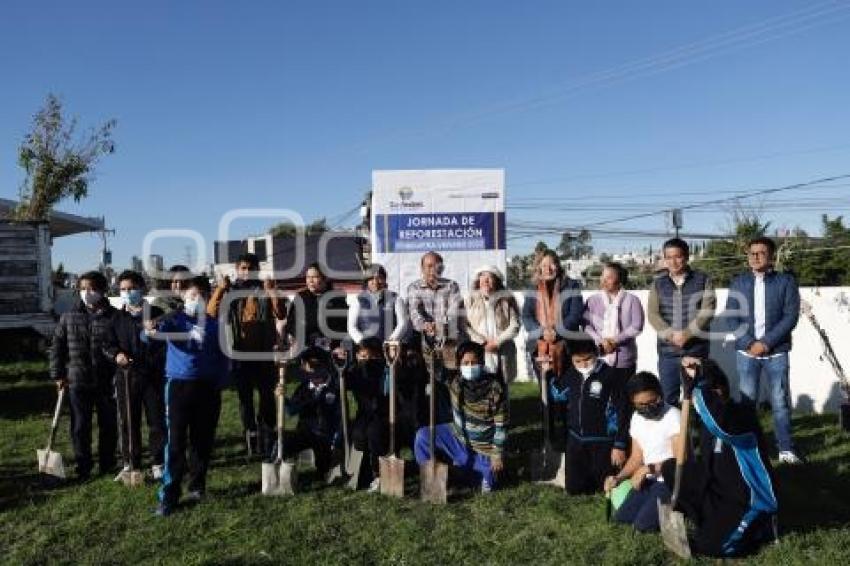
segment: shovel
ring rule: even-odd
[[[657,502],[662,539],[666,547],[677,556],[683,559],[691,559],[691,553],[687,535],[687,530],[683,513],[674,510],[680,493],[683,469],[687,456],[689,415],[690,411],[691,399],[688,397],[683,400],[681,409],[680,440],[676,455],[676,465],[673,492],[669,504],[663,504],[659,498]]]
[[[294,494],[297,480],[297,469],[295,464],[284,461],[284,435],[285,413],[284,401],[285,397],[285,376],[286,370],[285,363],[279,363],[279,380],[276,392],[277,408],[276,422],[277,440],[276,455],[275,462],[262,463],[262,484],[261,491],[263,495],[274,495],[278,496]]]
[[[566,457],[563,452],[555,451],[551,442],[549,391],[549,370],[551,365],[549,358],[541,358],[537,360],[540,364],[541,399],[543,427],[543,446],[540,450],[531,454],[530,460],[531,480],[537,483],[558,487],[562,489],[566,489]]]
[[[52,447],[58,427],[60,417],[65,394],[65,387],[59,390],[53,418],[46,448],[43,450],[37,450],[38,473],[60,479],[65,479],[66,475],[61,453],[52,451]]]
[[[122,474],[122,483],[128,487],[138,487],[144,485],[144,478],[142,472],[134,468],[133,459],[134,450],[133,439],[133,426],[131,404],[130,373],[130,369],[126,368],[122,370],[124,383],[125,395],[125,421],[127,434],[129,462],[127,462],[129,470]]]
[[[363,459],[363,452],[352,447],[350,443],[349,430],[348,398],[345,375],[345,371],[349,362],[347,355],[344,359],[333,357],[333,363],[338,373],[341,416],[341,423],[343,439],[343,463],[329,472],[327,483],[332,483],[341,478],[345,480],[346,486],[350,489],[355,490],[359,487],[360,475]]]
[[[389,370],[390,397],[389,402],[389,445],[390,455],[379,457],[380,490],[381,494],[400,498],[404,497],[404,460],[397,457],[396,434],[396,415],[397,411],[396,402],[396,366],[400,353],[400,344],[396,342],[386,342],[384,346],[385,357]]]
[[[420,466],[420,496],[423,501],[438,504],[445,504],[447,500],[447,489],[448,467],[445,463],[439,462],[436,457],[436,400],[437,396],[436,387],[436,372],[442,368],[442,341],[429,348],[428,357],[429,389],[429,449],[430,459]]]

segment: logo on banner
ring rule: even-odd
[[[408,210],[419,209],[424,208],[424,202],[420,201],[413,201],[414,192],[412,188],[405,186],[398,189],[398,194],[401,200],[397,201],[389,200],[389,208],[395,210],[401,209]]]

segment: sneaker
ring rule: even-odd
[[[203,491],[195,490],[193,491],[189,491],[184,499],[188,503],[198,503],[203,500],[204,495]]]
[[[154,515],[160,517],[166,517],[172,514],[173,510],[172,507],[163,503],[159,503],[154,511]]]
[[[804,460],[792,451],[780,451],[778,457],[779,455],[779,463],[783,464],[796,465],[803,464]]]
[[[380,488],[380,478],[376,477],[371,483],[368,489],[369,494],[370,493],[375,493],[379,492]]]
[[[162,465],[152,465],[151,470],[151,476],[153,480],[158,481],[162,479],[164,473],[164,469]]]
[[[113,481],[115,482],[119,482],[123,481],[125,477],[129,474],[130,470],[130,466],[124,466],[114,478]]]
[[[486,494],[491,493],[493,489],[489,482],[485,479],[483,479],[481,483],[481,490],[482,494]]]

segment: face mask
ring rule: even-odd
[[[199,315],[201,303],[197,300],[185,300],[183,304],[183,309],[185,314],[190,317],[196,317]]]
[[[587,378],[593,372],[594,368],[593,366],[589,367],[576,367],[576,370],[581,374],[583,378]]]
[[[120,295],[123,304],[129,306],[133,307],[137,307],[141,305],[143,297],[142,291],[138,289],[125,290],[120,291]]]
[[[465,365],[460,368],[461,372],[461,376],[466,380],[475,380],[480,378],[482,371],[482,365],[475,365],[467,366]]]
[[[636,407],[636,412],[643,417],[652,420],[657,420],[661,418],[663,414],[664,408],[663,402],[659,400],[655,403],[637,408]]]
[[[95,291],[87,290],[80,290],[80,297],[84,304],[88,307],[92,307],[101,301],[102,295]]]
[[[370,359],[363,359],[357,361],[357,365],[360,370],[365,372],[368,376],[373,376],[383,372],[384,367],[385,363],[380,360]]]

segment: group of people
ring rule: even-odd
[[[462,481],[475,482],[484,493],[497,489],[504,476],[508,433],[510,385],[518,372],[516,338],[524,327],[531,366],[565,421],[568,493],[627,493],[614,517],[641,530],[658,530],[657,500],[669,502],[676,447],[692,442],[680,433],[680,402],[691,397],[701,418],[700,468],[689,474],[678,504],[698,525],[697,546],[702,552],[720,556],[742,553],[762,540],[776,510],[767,455],[755,413],[762,370],[769,382],[781,462],[799,462],[791,438],[787,356],[800,302],[793,276],[773,271],[774,242],[758,237],[747,247],[750,270],[733,280],[724,318],[735,338],[741,401],[732,400],[728,378],[709,357],[709,328],[715,315],[716,300],[709,276],[689,267],[689,245],[678,238],[664,242],[663,253],[667,269],[652,282],[646,314],[638,298],[627,291],[628,271],[617,262],[604,265],[599,291],[584,301],[578,281],[568,277],[554,251],[541,254],[535,268],[535,284],[520,306],[497,266],[477,268],[465,297],[456,282],[444,277],[443,257],[430,251],[420,259],[421,277],[408,286],[405,298],[388,289],[386,270],[375,264],[366,271],[362,290],[350,304],[315,263],[305,270],[305,288],[286,298],[270,280],[260,281],[258,257],[247,253],[238,259],[234,281],[224,277],[212,291],[209,281],[178,265],[170,270],[170,291],[146,302],[144,278],[129,270],[118,277],[121,308],[112,307],[106,296],[107,282],[99,272],[85,273],[79,280],[80,301],[58,322],[51,350],[51,377],[70,394],[72,436],[78,477],[86,480],[94,469],[91,448],[92,412],[98,415],[100,473],[113,472],[118,440],[124,465],[118,477],[141,466],[141,421],[143,411],[148,425],[152,477],[160,482],[158,514],[169,515],[180,503],[183,477],[188,472],[188,499],[202,500],[221,404],[222,387],[236,385],[247,452],[269,461],[276,459],[276,396],[288,393],[278,385],[278,367],[283,364],[298,386],[285,402],[286,412],[299,418],[294,431],[287,431],[283,458],[311,448],[319,474],[329,474],[342,455],[340,376],[357,401],[351,429],[352,446],[364,453],[364,487],[376,492],[380,485],[378,458],[401,447],[388,445],[389,371],[384,344],[398,345],[400,352],[393,373],[397,380],[398,444],[409,447],[420,464],[436,458],[450,464]],[[637,340],[647,318],[658,334],[658,374],[637,371]],[[433,445],[428,429],[432,394],[438,407]],[[434,391],[428,386],[429,370],[436,372]]]

